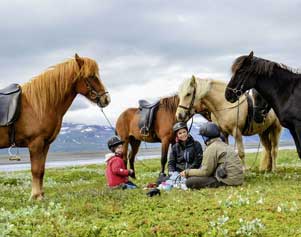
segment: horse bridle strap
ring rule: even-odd
[[[196,91],[196,87],[194,87],[193,94],[192,95],[192,99],[190,103],[189,107],[184,106],[182,105],[178,105],[178,107],[182,108],[189,111],[188,112],[190,115],[191,110],[193,107],[195,101]]]
[[[241,89],[237,89],[233,88],[227,86],[227,89],[233,92],[236,96],[240,97],[243,93],[242,88]]]
[[[91,99],[96,99],[98,105],[100,102],[100,98],[104,95],[109,93],[106,91],[100,94],[101,93],[98,93],[92,85],[90,81],[90,78],[89,78],[85,80],[86,85],[88,90],[89,90],[89,92]]]

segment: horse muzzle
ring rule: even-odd
[[[97,102],[96,102],[99,107],[103,108],[109,105],[111,101],[111,99],[109,93],[107,93],[103,95],[98,98]]]

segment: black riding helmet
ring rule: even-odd
[[[124,143],[125,142],[121,140],[120,137],[116,136],[114,136],[110,138],[107,143],[108,144],[108,148],[113,152],[114,152],[114,147],[118,146],[119,145]]]
[[[215,138],[220,137],[220,132],[219,128],[216,124],[211,122],[206,122],[208,123],[202,123],[199,130],[199,134],[203,137],[205,143],[211,139]]]
[[[173,128],[173,132],[175,133],[179,130],[184,128],[185,129],[188,131],[188,128],[186,123],[184,122],[179,122],[175,124],[174,124]]]

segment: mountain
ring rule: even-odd
[[[82,151],[96,152],[102,150],[107,150],[107,140],[116,133],[114,131],[110,126],[95,125],[91,125],[68,123],[63,123],[60,133],[53,144],[51,145],[50,150],[52,152],[84,152]],[[282,133],[280,138],[281,142],[287,142],[285,143],[293,142],[291,135],[287,129],[283,129]],[[202,138],[198,134],[199,125],[194,123],[191,130],[191,133],[195,139],[202,141]],[[258,143],[259,140],[257,135],[254,136],[244,137],[244,143]],[[161,145],[158,143],[149,144],[149,142],[146,147],[157,147]],[[1,149],[0,153],[7,153],[7,149]],[[22,152],[27,149],[20,149],[21,153]],[[230,139],[230,143],[233,143],[233,139]]]

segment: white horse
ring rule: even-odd
[[[264,156],[261,161],[260,166],[260,170],[265,171],[276,171],[276,159],[278,151],[279,138],[282,128],[273,110],[271,109],[262,123],[251,122],[250,126],[244,132],[248,111],[248,107],[246,95],[242,95],[236,106],[229,102],[224,98],[226,86],[226,83],[220,81],[207,79],[200,79],[192,76],[192,78],[184,81],[180,86],[178,93],[180,101],[177,109],[176,116],[179,121],[186,121],[188,117],[195,113],[195,108],[200,102],[207,107],[208,111],[213,113],[212,120],[217,123],[227,140],[229,135],[233,136],[236,142],[239,156],[245,166],[245,154],[242,136],[250,136],[258,133],[261,142],[264,148]]]

